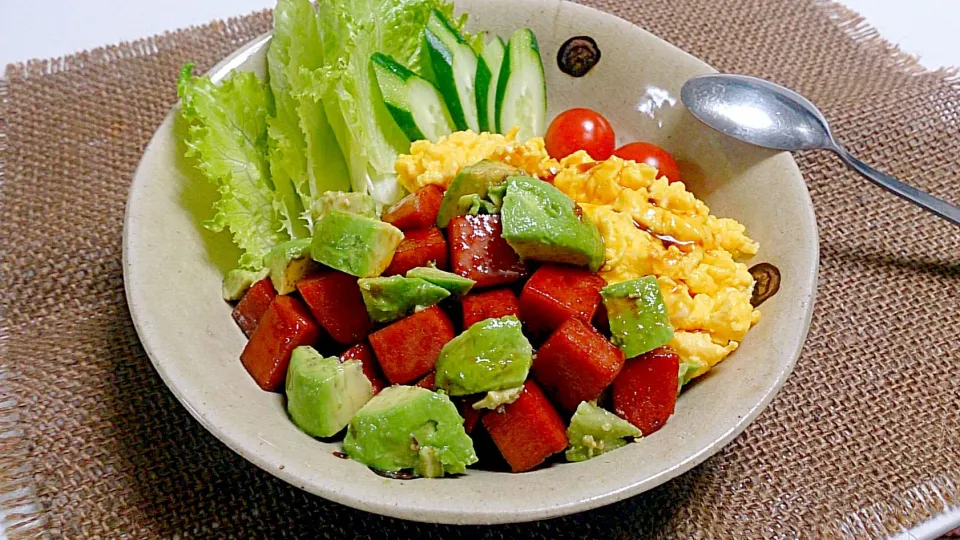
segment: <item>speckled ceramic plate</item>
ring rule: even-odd
[[[719,215],[738,219],[762,247],[754,262],[767,261],[781,269],[783,280],[779,294],[762,305],[763,318],[732,356],[682,394],[675,413],[664,428],[640,442],[586,462],[556,465],[522,474],[472,471],[460,477],[435,480],[391,480],[375,475],[359,463],[333,456],[339,445],[316,441],[297,429],[286,417],[282,396],[260,391],[237,360],[245,342],[220,295],[221,278],[237,258],[225,235],[213,235],[201,227],[215,195],[212,187],[189,184],[180,164],[171,113],[153,136],[136,173],[128,201],[123,246],[126,292],[136,328],[158,373],[192,415],[228,446],[259,467],[306,491],[360,509],[411,520],[467,524],[514,522],[552,517],[598,507],[646,491],[694,467],[735,438],[770,402],[794,366],[809,325],[815,289],[818,255],[816,228],[810,198],[793,158],[745,146],[710,131],[686,112],[676,97],[686,78],[712,71],[708,65],[621,19],[578,5],[552,0],[460,0],[458,7],[471,13],[471,27],[489,29],[505,36],[521,25],[533,28],[540,42],[546,70],[551,115],[576,105],[599,109],[611,120],[622,142],[648,140],[666,147],[681,161],[688,184]],[[584,77],[576,79],[562,73],[555,62],[558,49],[567,38],[578,35],[593,36],[602,51],[602,61]],[[267,36],[238,51],[212,70],[215,79],[234,69],[263,71]]]

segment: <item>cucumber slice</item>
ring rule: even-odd
[[[505,45],[501,37],[497,36],[486,45],[478,61],[476,81],[476,90],[478,117],[481,131],[496,131],[497,122],[496,107],[497,88],[500,71],[505,51]]]
[[[544,70],[536,37],[530,29],[519,29],[513,33],[509,41],[499,76],[497,95],[497,130],[502,133],[519,126],[518,140],[526,140],[532,137],[542,136],[544,132],[547,104]]]
[[[454,124],[440,94],[431,83],[417,75],[388,56],[381,53],[375,53],[371,59],[386,108],[402,130],[411,141],[426,139],[435,142],[441,137],[453,132]]]
[[[438,11],[432,10],[424,35],[424,50],[428,56],[425,65],[425,73],[434,84],[443,96],[455,125],[458,130],[470,129],[476,132],[480,130],[477,112],[475,80],[477,69],[478,59],[475,51]]]

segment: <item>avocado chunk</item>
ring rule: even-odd
[[[248,289],[255,283],[263,279],[269,275],[269,268],[263,268],[255,271],[240,268],[229,271],[226,275],[222,283],[222,295],[225,301],[231,301],[240,300]]]
[[[356,192],[327,191],[312,203],[311,211],[315,220],[319,220],[333,209],[374,219],[379,219],[375,200],[369,194]]]
[[[683,387],[693,379],[693,375],[704,368],[708,367],[706,363],[702,359],[682,358],[679,365],[678,382],[678,395]]]
[[[314,260],[332,268],[359,277],[374,277],[380,275],[389,265],[399,244],[403,238],[403,233],[394,226],[375,219],[337,210],[331,210],[315,224],[314,233],[311,245],[311,255]]]
[[[358,280],[362,297],[368,313],[374,322],[390,322],[435,304],[450,296],[450,291],[422,279],[398,276],[363,278]]]
[[[419,267],[409,270],[406,274],[406,278],[418,278],[445,289],[451,294],[458,296],[466,295],[473,287],[477,281],[449,272],[444,271],[433,267]]]
[[[670,323],[667,310],[655,275],[609,285],[601,290],[601,295],[608,314],[612,342],[620,348],[627,358],[632,358],[666,344],[673,339],[673,329]]]
[[[342,430],[356,413],[373,395],[372,385],[364,373],[361,362],[352,359],[341,364],[336,357],[324,358],[313,347],[301,346],[293,350],[286,378],[287,410],[293,421],[301,430],[314,437],[330,437]]]
[[[411,469],[420,476],[434,477],[465,472],[466,467],[477,462],[472,440],[465,432],[462,419],[449,396],[412,386],[392,386],[383,390],[356,413],[350,423],[343,443],[345,453],[361,463],[379,470],[392,471]]]
[[[514,315],[500,318],[489,318],[476,323],[444,346],[439,355],[436,364],[436,387],[454,396],[465,395],[509,389],[523,385],[532,363],[532,346],[522,332],[521,323]]]
[[[604,263],[604,248],[602,238],[596,226],[588,220],[583,218],[575,202],[548,182],[528,177],[513,177],[507,180],[507,189],[501,210],[501,218],[503,226],[503,237],[522,259],[561,263],[587,267],[592,271],[597,271]]]
[[[503,390],[490,391],[482,398],[474,403],[471,407],[475,410],[488,409],[496,409],[501,406],[513,403],[519,398],[523,390],[523,385],[517,387]]]
[[[572,462],[583,461],[626,445],[626,437],[637,438],[642,436],[641,431],[633,425],[610,412],[586,401],[580,403],[572,418],[567,431],[569,446],[565,453],[567,460]]]
[[[296,283],[318,265],[310,258],[311,238],[304,238],[289,241],[279,244],[264,256],[264,266],[269,269],[270,278],[278,294],[284,295],[293,292],[296,288]]]
[[[439,210],[437,221],[439,227],[444,228],[453,217],[470,213],[498,213],[502,200],[502,191],[498,197],[496,188],[492,197],[488,197],[489,188],[502,184],[507,177],[523,175],[522,171],[509,165],[490,160],[483,160],[463,168],[460,172],[451,182],[446,191]]]

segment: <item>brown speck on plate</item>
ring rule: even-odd
[[[558,66],[561,71],[573,77],[581,77],[587,74],[601,59],[601,52],[595,40],[588,36],[574,36],[565,41],[558,51],[557,60]]]
[[[779,289],[781,278],[779,269],[775,266],[769,263],[760,263],[748,269],[756,282],[751,300],[751,305],[755,308],[777,293]]]
[[[385,471],[377,469],[370,467],[370,470],[376,474],[385,478],[399,480],[410,480],[416,478],[412,473],[405,471]]]
[[[335,451],[331,453],[336,457],[342,459],[349,459],[348,455],[342,452],[338,451]]]

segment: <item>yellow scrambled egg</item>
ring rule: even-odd
[[[549,157],[540,137],[517,143],[515,129],[506,135],[457,132],[434,143],[419,141],[411,145],[411,154],[400,156],[395,168],[402,186],[411,191],[428,184],[447,186],[461,168],[486,158],[507,163],[540,178],[553,178],[554,185],[580,204],[586,216],[596,224],[604,240],[606,260],[599,273],[610,284],[650,275],[656,275],[676,334],[670,346],[677,351],[683,363],[683,381],[703,374],[735,350],[749,329],[759,321],[760,313],[749,304],[755,281],[740,259],[755,255],[759,245],[746,236],[744,226],[731,219],[717,217],[680,182],[668,183],[666,179],[656,179],[657,171],[651,166],[614,157],[599,163],[582,151],[557,161]]]

